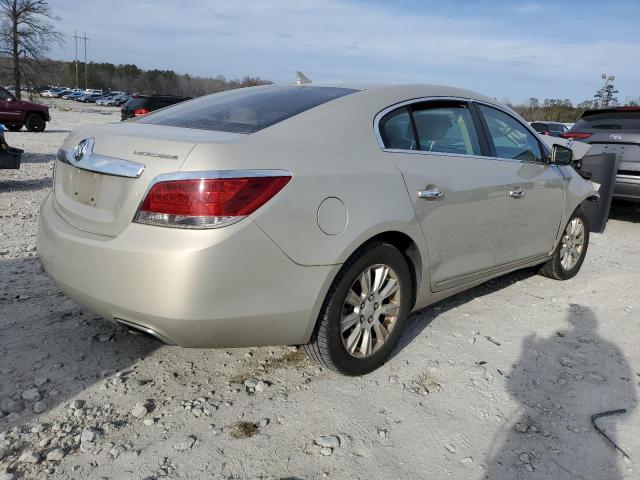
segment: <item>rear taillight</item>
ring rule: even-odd
[[[133,115],[137,117],[137,116],[141,116],[146,114],[149,113],[149,110],[144,108],[140,108],[142,109],[138,109],[134,110]]]
[[[185,228],[216,228],[234,223],[249,215],[262,206],[280,191],[292,177],[288,174],[275,176],[240,176],[232,178],[193,178],[159,181],[152,185],[141,204],[134,220],[135,222],[162,226]]]
[[[592,134],[591,133],[577,132],[565,132],[560,135],[564,138],[569,139],[579,139],[577,140],[589,138]]]
[[[544,130],[543,135],[547,136],[551,135],[549,131],[545,131]]]

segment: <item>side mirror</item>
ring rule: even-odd
[[[552,150],[551,163],[559,165],[570,165],[573,160],[573,151],[569,148],[562,146],[563,145],[553,144]]]

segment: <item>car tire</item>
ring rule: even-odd
[[[413,288],[412,276],[407,261],[400,251],[390,244],[375,240],[356,251],[338,272],[324,300],[314,332],[309,343],[303,347],[309,357],[323,366],[346,375],[362,375],[373,371],[385,362],[396,345],[412,308]],[[366,294],[364,285],[368,277],[369,288]]]
[[[27,116],[25,123],[27,130],[31,132],[41,132],[45,130],[46,124],[46,120],[42,114],[32,113]]]
[[[585,258],[587,252],[589,241],[589,227],[587,218],[579,207],[572,215],[564,229],[560,240],[551,258],[540,268],[539,273],[544,276],[558,280],[566,280],[575,276],[579,271]]]
[[[17,131],[22,130],[20,129],[24,126],[21,124],[15,124],[11,125],[9,124],[5,124],[5,125],[8,130],[16,132]]]

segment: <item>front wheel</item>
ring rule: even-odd
[[[384,363],[397,343],[411,309],[412,293],[413,286],[409,267],[403,255],[392,245],[382,242],[373,242],[359,249],[343,266],[333,282],[323,304],[315,330],[310,343],[304,346],[305,351],[314,360],[324,366],[347,375],[362,375],[374,370]]]
[[[577,209],[569,220],[566,226],[559,243],[552,256],[540,269],[540,274],[544,276],[558,280],[565,280],[574,277],[579,271],[585,258],[589,241],[589,227],[587,218],[581,210]]]
[[[15,132],[20,130],[21,129],[23,125],[21,124],[5,124],[8,130],[13,131]]]

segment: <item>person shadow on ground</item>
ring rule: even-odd
[[[630,464],[591,424],[591,415],[624,408],[627,413],[599,418],[596,422],[612,441],[619,444],[616,438],[616,425],[630,420],[629,415],[636,406],[636,394],[632,371],[619,347],[597,335],[597,318],[590,309],[573,304],[568,315],[569,328],[548,338],[532,335],[524,339],[521,357],[509,373],[506,385],[510,395],[521,405],[517,415],[508,428],[495,438],[488,456],[487,469],[483,478],[492,480],[547,479],[559,480],[600,479],[614,480],[635,478]]]

